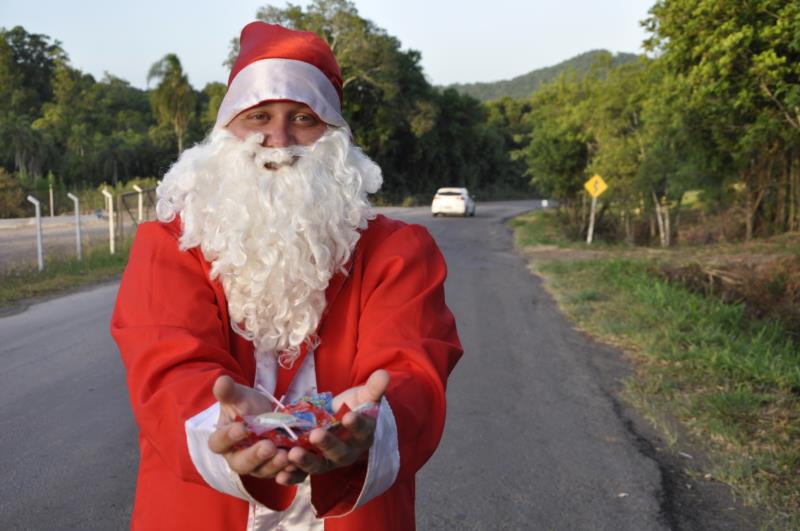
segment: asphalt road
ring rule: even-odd
[[[480,203],[475,218],[432,218],[427,209],[386,209],[391,216],[426,225],[444,251],[449,267],[447,299],[456,316],[466,354],[449,379],[448,424],[439,450],[417,479],[418,529],[656,530],[674,528],[660,470],[609,390],[626,369],[615,353],[586,339],[567,324],[521,258],[512,252],[510,234],[501,221],[538,205],[533,202]],[[117,284],[107,284],[30,306],[26,311],[0,319],[0,484],[0,529],[121,529],[127,526],[133,497],[137,459],[136,430],[129,409],[122,366],[107,328]]]
[[[449,266],[447,300],[455,314],[466,353],[450,378],[448,390],[448,420],[444,438],[432,461],[425,467],[418,481],[418,528],[423,529],[652,530],[667,529],[660,505],[661,476],[657,464],[642,454],[636,440],[619,417],[615,405],[601,385],[592,358],[609,359],[609,353],[576,333],[556,310],[536,278],[529,273],[524,260],[512,252],[511,234],[500,221],[531,205],[510,203],[487,207],[481,204],[475,219],[444,218],[428,220],[424,211],[408,217],[427,225],[444,252]]]

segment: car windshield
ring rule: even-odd
[[[457,196],[462,195],[462,193],[457,191],[441,191],[436,193],[438,194],[436,195],[451,196]]]

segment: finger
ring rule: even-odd
[[[330,460],[335,466],[344,466],[349,464],[358,456],[354,453],[360,454],[362,450],[359,448],[352,448],[343,441],[326,430],[317,428],[309,434],[309,441],[318,448],[325,459]]]
[[[223,454],[232,450],[235,444],[245,439],[247,433],[243,423],[232,423],[213,432],[210,436],[208,441],[208,445],[212,452]]]
[[[346,403],[352,409],[357,406],[357,402],[358,388],[351,388],[347,390],[334,397],[332,402],[332,406],[334,411],[339,411],[342,405]]]
[[[348,430],[351,440],[359,441],[370,445],[375,431],[376,424],[376,420],[370,416],[358,414],[354,412],[349,412],[342,418],[342,425]]]
[[[250,387],[237,383],[230,376],[224,375],[217,378],[213,387],[213,393],[222,406],[222,410],[228,414],[234,416],[238,414],[242,415],[262,413],[266,411],[272,411],[273,406],[267,397]]]
[[[229,375],[221,375],[215,382],[212,390],[215,397],[220,403],[233,403],[238,402],[241,398],[236,382]]]
[[[251,476],[262,478],[273,478],[280,472],[286,468],[289,464],[286,450],[281,449],[277,449],[272,457],[251,472],[250,473]],[[260,457],[267,454],[260,454],[259,457]]]
[[[261,478],[267,471],[266,469],[258,471],[270,460],[276,456],[277,450],[274,444],[270,441],[260,441],[254,445],[244,449],[229,453],[225,456],[232,471],[240,475],[247,475],[255,472]],[[273,473],[277,472],[281,468],[277,468]]]
[[[334,398],[332,403],[334,411],[338,411],[345,402],[352,410],[366,402],[379,402],[388,388],[390,377],[388,372],[382,369],[373,372],[364,385],[358,386],[345,390]]]
[[[365,385],[360,388],[358,399],[359,403],[370,402],[379,402],[388,388],[390,380],[389,374],[386,370],[380,369],[373,372],[368,379]]]
[[[290,466],[300,470],[308,474],[318,474],[326,472],[333,468],[332,463],[326,459],[309,451],[299,447],[295,447],[290,450],[288,454]]]
[[[275,474],[275,479],[276,483],[286,486],[302,483],[306,478],[308,474],[301,470],[288,471],[285,469]]]

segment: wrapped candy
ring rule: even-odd
[[[348,432],[342,428],[341,420],[350,409],[346,404],[342,404],[338,412],[334,413],[332,402],[333,397],[331,392],[303,396],[286,406],[267,393],[267,395],[277,406],[276,410],[258,415],[250,415],[235,418],[238,422],[243,422],[249,435],[238,446],[247,447],[261,440],[270,440],[279,448],[289,449],[298,446],[319,454],[318,449],[309,442],[308,437],[312,429],[323,428],[336,432],[337,436],[346,438]],[[376,418],[379,404],[365,403],[356,408],[356,412]]]

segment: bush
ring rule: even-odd
[[[693,263],[678,266],[665,264],[658,269],[657,274],[669,281],[679,283],[691,291],[718,298],[727,303],[743,303],[750,317],[771,319],[782,324],[791,335],[800,339],[800,257],[789,256],[766,260],[759,263],[738,262],[734,261],[720,266],[712,266]]]
[[[15,176],[6,172],[3,168],[0,168],[0,218],[13,218],[25,216],[25,211],[23,207],[25,199],[22,187]]]

